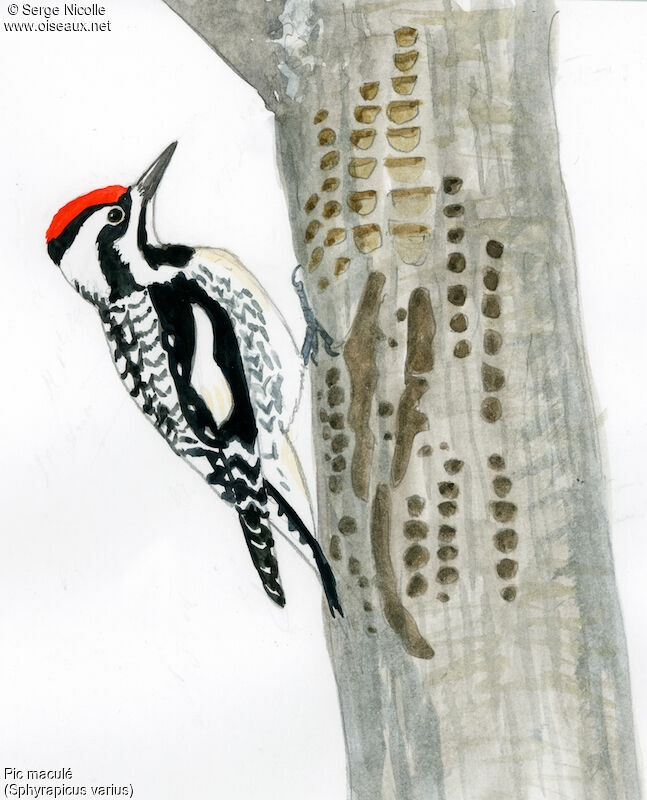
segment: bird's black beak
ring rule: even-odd
[[[173,141],[143,174],[136,183],[136,187],[142,198],[143,205],[146,205],[153,197],[170,162],[178,143]]]

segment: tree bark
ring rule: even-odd
[[[327,621],[328,643],[339,689],[348,755],[350,795],[354,800],[491,800],[501,799],[635,800],[640,797],[625,646],[613,572],[597,426],[581,332],[570,221],[560,171],[548,52],[554,11],[550,2],[518,2],[504,9],[489,1],[468,12],[447,0],[336,3],[301,0],[244,5],[241,0],[166,0],[259,91],[276,116],[279,163],[289,201],[295,251],[304,268],[314,312],[343,348],[342,358],[322,357],[312,370],[314,443],[318,468],[319,534],[338,578],[346,618]]]

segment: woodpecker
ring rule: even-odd
[[[303,384],[303,363],[316,354],[318,336],[323,336],[325,347],[332,354],[331,342],[310,311],[302,359],[284,319],[255,277],[229,251],[159,243],[153,224],[153,198],[178,143],[172,143],[132,186],[112,185],[85,194],[62,207],[53,218],[45,236],[50,257],[77,292],[97,309],[119,377],[134,401],[174,451],[206,480],[220,497],[235,507],[253,564],[269,597],[281,607],[285,602],[271,529],[292,537],[295,533],[318,570],[331,614],[343,614],[337,594],[334,574],[304,518],[311,512],[302,469],[288,435]],[[309,308],[301,285],[293,278],[304,311]]]

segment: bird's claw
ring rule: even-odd
[[[299,299],[306,325],[306,333],[301,351],[301,355],[306,366],[311,359],[316,366],[317,362],[316,358],[319,348],[319,336],[323,340],[325,352],[332,357],[338,356],[339,352],[334,349],[332,337],[318,321],[309,303],[303,282],[297,278],[302,266],[298,265],[292,273],[292,283]]]

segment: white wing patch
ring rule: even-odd
[[[231,389],[223,373],[213,358],[214,346],[214,334],[211,322],[205,311],[198,305],[192,304],[195,333],[195,348],[191,370],[191,384],[210,410],[217,425],[220,426],[225,423],[233,411],[234,403]]]

